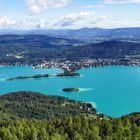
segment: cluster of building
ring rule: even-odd
[[[91,67],[99,67],[106,66],[117,65],[134,66],[140,66],[140,59],[136,58],[129,58],[125,57],[127,58],[115,59],[84,59],[76,61],[64,60],[56,60],[48,61],[44,60],[40,63],[39,63],[36,65],[34,65],[34,68],[59,68],[70,71],[73,70],[77,70],[82,68]]]
[[[58,59],[52,60],[46,60],[27,62],[20,62],[10,63],[12,62],[4,63],[0,63],[0,67],[7,66],[14,66],[29,65],[33,66],[35,68],[58,68],[69,71],[76,70],[88,67],[99,67],[106,66],[117,65],[134,66],[140,66],[140,57],[131,56],[127,56],[124,58],[114,58],[102,59],[104,58],[92,59],[89,58],[78,60],[73,61],[71,60]]]

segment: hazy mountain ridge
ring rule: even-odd
[[[1,35],[6,34],[11,34],[28,35],[48,35],[48,36],[64,38],[80,40],[90,42],[99,42],[107,40],[116,39],[114,40],[119,40],[136,41],[140,41],[139,37],[140,35],[140,27],[136,27],[132,28],[119,28],[113,29],[95,28],[90,28],[72,29],[55,29],[57,30],[50,29],[46,29],[28,30],[1,30],[0,33]]]
[[[19,44],[28,45],[32,46],[33,43],[34,47],[36,45],[42,47],[52,47],[50,48],[57,47],[69,47],[73,46],[77,44],[82,44],[85,42],[81,41],[68,39],[55,37],[52,37],[44,35],[17,35],[8,34],[4,35],[0,35],[0,42],[1,46],[3,44]]]

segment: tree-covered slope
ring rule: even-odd
[[[7,94],[0,97],[0,110],[1,118],[5,117],[6,118],[10,118],[11,116],[17,118],[15,117],[24,118],[31,118],[48,119],[52,117],[57,117],[69,115],[75,116],[78,115],[85,116],[91,114],[95,114],[96,112],[94,108],[89,104],[84,103],[75,101],[73,100],[69,100],[63,97],[53,96],[49,96],[38,93],[32,92],[26,92],[22,91],[24,92],[19,92],[15,93]],[[5,116],[3,114],[4,112]]]
[[[139,140],[140,138],[140,114],[135,114],[131,115],[116,119],[96,118],[85,117],[79,116],[71,117],[73,116],[68,116],[61,118],[57,118],[49,120],[49,121],[45,119],[40,120],[36,119],[27,119],[5,120],[0,120],[0,138],[3,140]]]
[[[82,41],[66,39],[62,38],[51,37],[44,35],[0,35],[0,63],[14,63],[18,62],[23,63],[29,63],[29,64],[36,61],[44,59],[50,59],[55,58],[53,59],[60,58],[64,58],[63,53],[62,55],[62,50],[64,50],[70,47],[72,47],[79,44],[83,44],[83,42]]]
[[[140,53],[140,43],[123,41],[118,41],[114,40],[106,41],[100,43],[84,44],[80,44],[80,42],[75,40],[71,40],[58,38],[54,38],[46,36],[38,35],[29,35],[25,36],[13,35],[5,35],[1,36],[0,37],[0,63],[16,64],[14,63],[18,62],[21,64],[36,64],[42,60],[63,59],[70,59],[74,60],[86,58],[121,58],[126,56],[126,55],[130,56],[135,55],[139,55]]]
[[[48,96],[33,92],[15,92],[17,93],[12,93],[0,96],[0,139],[3,140],[140,140],[140,113],[135,113],[119,118],[112,118],[106,117],[102,115],[97,115],[94,109],[91,105],[67,99],[62,97],[52,96]]]
[[[135,55],[139,55],[140,53],[140,44],[138,43],[127,42],[119,41],[103,41],[105,42],[91,44],[87,45],[78,46],[70,48],[65,51],[64,52],[66,58],[70,59],[74,59],[89,58],[121,58],[126,56],[126,55],[130,56]]]

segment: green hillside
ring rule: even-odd
[[[0,96],[0,118],[1,116],[0,125],[0,139],[3,140],[140,140],[140,113],[135,113],[119,118],[110,118],[103,115],[97,115],[95,109],[91,105],[67,99],[62,97],[52,96],[48,96],[33,92],[19,92],[15,93],[12,93]]]
[[[73,100],[69,100],[63,97],[53,96],[49,96],[38,93],[32,92],[26,92],[22,91],[24,92],[19,92],[15,93],[7,94],[0,97],[0,111],[1,117],[10,118],[11,116],[15,118],[28,118],[45,119],[49,119],[53,117],[59,117],[68,115],[77,116],[75,115],[85,116],[96,113],[95,109],[93,108],[91,104],[81,103],[83,102],[78,102]],[[3,117],[3,112],[6,115],[4,116]]]

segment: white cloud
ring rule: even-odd
[[[130,0],[127,2],[133,3],[140,4],[140,0]]]
[[[113,17],[109,17],[106,15],[102,15],[100,16],[95,18],[91,23],[90,27],[94,27],[105,28],[119,28],[134,27],[140,27],[139,18],[137,19],[138,20],[134,19],[130,21],[130,19],[122,19],[121,17],[117,17],[111,18]]]
[[[97,8],[101,8],[105,7],[105,4],[94,5],[90,4],[92,5],[87,5],[83,6],[83,8],[88,9]]]
[[[132,4],[132,3],[136,4],[140,4],[140,0],[105,0],[105,3],[108,4],[130,4],[128,3]]]
[[[26,18],[18,21],[17,20],[16,28],[23,29],[32,29],[36,28],[36,27],[38,23],[38,21],[36,20],[34,20]]]
[[[41,28],[42,29],[47,28],[48,25],[46,21],[44,20],[40,20],[39,25],[38,23],[37,28]]]
[[[4,28],[10,27],[16,25],[16,20],[11,18],[9,18],[5,16],[1,17],[0,18],[0,26],[1,28],[6,27]]]
[[[86,20],[89,18],[92,18],[90,17],[94,15],[94,12],[90,12],[84,11],[85,12],[81,12],[77,14],[75,13],[71,13],[73,14],[68,15],[65,17],[61,19],[56,23],[54,25],[65,27],[63,26],[72,26],[76,24],[78,22]]]
[[[108,19],[107,15],[101,15],[101,16],[94,18],[92,22],[91,21],[91,26],[98,27],[104,27],[110,24],[108,23],[109,19]]]
[[[35,19],[35,21],[31,19],[24,19],[20,20],[15,18],[3,16],[4,17],[0,17],[0,29],[35,29],[37,26],[39,22],[40,21],[36,21]]]
[[[45,10],[57,8],[60,8],[66,6],[69,2],[69,0],[26,0],[28,7],[29,5],[29,10],[34,14],[40,13],[41,12]]]

